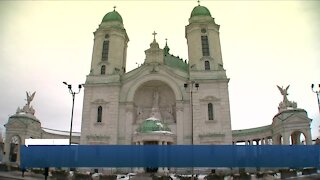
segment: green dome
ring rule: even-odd
[[[123,23],[122,17],[121,16],[118,12],[114,10],[114,11],[107,13],[103,18],[102,22],[114,21],[118,21],[122,23]]]
[[[149,118],[145,120],[141,123],[137,129],[137,132],[145,133],[148,132],[165,131],[170,131],[170,129],[158,119],[157,119],[153,117]]]
[[[193,9],[191,13],[191,17],[198,16],[208,16],[212,17],[211,16],[210,12],[206,7],[202,6],[199,5],[197,6]]]

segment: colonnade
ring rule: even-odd
[[[261,138],[257,138],[245,140],[237,140],[232,142],[232,144],[237,145],[239,143],[243,143],[244,141],[245,145],[268,145],[272,144],[272,137],[268,136],[270,137]]]

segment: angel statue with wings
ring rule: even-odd
[[[287,97],[288,93],[288,90],[290,86],[289,84],[285,89],[283,87],[279,87],[277,84],[277,86],[283,96],[283,101],[281,102],[287,103],[288,101]]]
[[[26,101],[27,99],[27,104],[29,108],[30,105],[31,100],[32,101],[34,97],[36,92],[32,93],[31,97],[27,91],[26,93],[27,97]]]
[[[278,110],[280,111],[281,110],[285,110],[289,108],[297,108],[297,103],[293,101],[289,101],[287,97],[288,93],[288,90],[290,86],[289,84],[285,89],[282,87],[277,86],[283,96],[283,101],[279,103],[279,105]]]
[[[33,94],[26,92],[27,98],[26,100],[27,102],[23,108],[21,110],[19,106],[16,112],[16,114],[23,113],[31,114],[34,115],[35,113],[35,111],[33,107],[31,106],[30,105],[30,104],[34,97],[36,92],[32,93]]]

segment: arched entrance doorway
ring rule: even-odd
[[[145,170],[146,173],[156,173],[158,171],[158,167],[146,167]],[[145,140],[144,145],[158,145],[158,142],[156,141],[146,141]],[[153,158],[157,158],[155,155]]]
[[[19,150],[19,145],[21,141],[20,142],[20,137],[18,136],[13,136],[10,141],[10,145],[9,160],[11,162],[16,162],[18,158]]]
[[[175,141],[176,137],[167,126],[167,125],[160,120],[153,117],[149,117],[151,118],[146,119],[141,123],[139,125],[133,137],[133,143],[137,145],[160,145],[158,146],[173,144]],[[168,173],[169,171],[168,167],[146,167],[144,168],[136,168],[137,172],[160,173]],[[157,152],[153,152],[150,158],[159,158]]]
[[[304,134],[305,133],[303,133],[300,131],[295,131],[291,133],[290,140],[290,144],[296,144],[294,145],[300,144],[304,144],[305,146],[306,142],[306,138]]]

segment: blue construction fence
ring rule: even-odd
[[[20,145],[20,164],[21,168],[36,167],[42,168],[47,167],[289,167],[293,168],[306,167],[320,167],[320,145],[142,145],[51,145],[28,145],[30,146]]]

